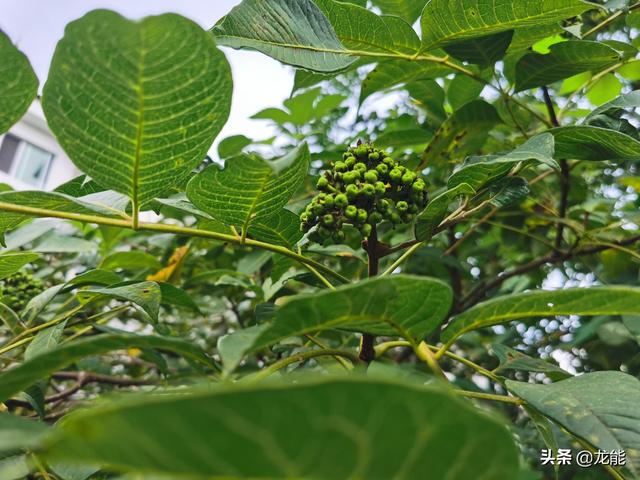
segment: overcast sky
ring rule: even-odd
[[[241,0],[0,0],[0,27],[29,58],[42,84],[46,79],[48,68],[57,42],[63,35],[66,24],[92,10],[102,8],[114,10],[129,18],[139,18],[149,15],[170,12],[180,13],[208,29]],[[218,139],[234,134],[241,133],[256,139],[268,137],[272,131],[265,122],[249,120],[251,115],[268,106],[277,106],[289,96],[293,81],[293,70],[259,53],[233,50],[225,48],[225,52],[232,66],[234,83],[233,103],[229,120]]]

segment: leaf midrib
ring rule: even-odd
[[[138,28],[138,35],[140,46],[137,86],[136,90],[138,97],[138,107],[136,129],[136,133],[132,185],[132,214],[134,219],[134,223],[137,223],[138,211],[140,207],[139,202],[139,187],[138,189],[140,163],[142,148],[141,149],[144,125],[144,86],[143,75],[145,56],[146,51],[144,47],[144,38],[142,24]]]

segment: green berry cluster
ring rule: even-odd
[[[18,313],[22,311],[29,301],[44,290],[44,286],[41,280],[37,279],[31,274],[25,271],[20,271],[0,281],[0,290],[2,297],[0,301]]]
[[[369,237],[374,226],[386,220],[392,224],[409,223],[426,206],[428,197],[424,180],[418,177],[416,173],[400,165],[383,150],[375,148],[372,144],[359,143],[356,147],[349,148],[344,154],[342,160],[331,164],[331,169],[324,172],[316,183],[320,193],[314,197],[300,217],[302,231],[310,232],[309,239],[317,243],[323,243],[330,239],[336,243],[344,242],[345,237],[344,225],[350,225],[356,228],[363,237]]]

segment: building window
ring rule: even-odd
[[[53,159],[53,154],[11,134],[7,134],[1,139],[0,150],[0,170],[10,175],[20,181],[32,186],[40,188],[44,187]]]

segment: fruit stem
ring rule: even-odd
[[[379,266],[379,246],[376,225],[372,225],[371,233],[367,239],[366,246],[366,250],[368,257],[368,276],[373,277],[378,274]],[[360,360],[368,364],[375,359],[376,354],[374,348],[375,336],[364,332],[361,339],[359,355]]]

